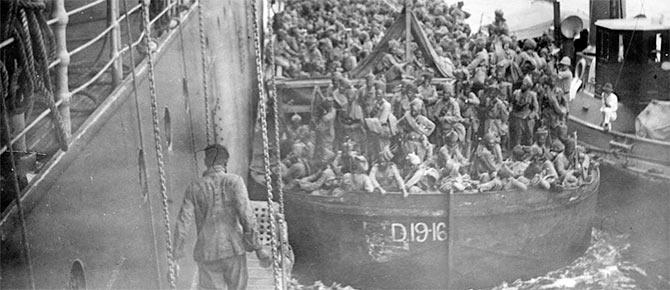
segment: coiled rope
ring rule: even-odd
[[[53,34],[47,24],[42,12],[45,7],[44,1],[34,1],[20,0],[9,3],[10,8],[4,22],[3,39],[14,38],[15,42],[3,50],[2,61],[10,65],[8,88],[7,86],[6,109],[11,114],[21,114],[26,112],[29,116],[35,100],[33,94],[40,94],[50,111],[56,130],[56,137],[61,150],[67,150],[69,145],[69,134],[55,101],[48,66],[50,61],[54,56],[53,46],[54,42]]]
[[[164,159],[162,145],[162,139],[160,135],[160,130],[157,100],[157,94],[155,82],[154,61],[154,53],[151,46],[152,40],[151,38],[150,7],[151,0],[142,0],[142,14],[144,23],[145,37],[145,44],[147,49],[148,59],[148,75],[150,95],[152,119],[153,133],[158,170],[159,174],[160,192],[162,198],[163,216],[166,238],[166,243],[168,270],[168,282],[171,289],[176,289],[176,281],[175,264],[172,247],[168,200],[167,192],[166,177],[164,166]]]
[[[270,234],[270,239],[273,261],[272,265],[275,289],[281,289],[282,283],[280,277],[280,267],[277,249],[276,234],[276,218],[273,203],[272,183],[270,167],[270,163],[266,103],[267,101],[264,86],[263,69],[258,19],[258,11],[256,5],[256,1],[250,1],[252,10],[253,34],[255,53],[255,61],[257,73],[257,78],[259,98],[258,104],[261,122],[264,162],[265,179],[267,195],[268,213],[270,222],[270,226],[268,230]]]

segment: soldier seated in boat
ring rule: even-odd
[[[553,157],[553,164],[556,171],[558,175],[557,183],[564,187],[569,187],[578,185],[578,179],[574,176],[574,171],[571,167],[571,163],[565,153],[565,147],[561,141],[557,139],[553,141],[551,148],[552,153]]]
[[[438,96],[437,91],[435,87],[432,83],[432,81],[434,74],[433,70],[427,69],[422,72],[419,79],[417,83],[418,85],[418,92],[421,98],[427,106],[431,106],[438,100]]]
[[[302,117],[298,114],[297,113],[292,115],[289,123],[287,124],[283,135],[282,133],[281,141],[285,141],[294,142],[297,138],[297,134],[299,127],[303,125],[302,122]]]
[[[298,185],[300,189],[310,193],[312,195],[330,196],[342,194],[342,190],[336,190],[340,185],[340,181],[338,177],[333,169],[332,165],[328,164],[326,168],[322,170],[317,174],[311,175],[302,179],[298,180]]]
[[[461,115],[460,107],[456,99],[454,94],[447,94],[448,100],[441,110],[438,114],[438,118],[440,126],[440,134],[444,136],[450,135],[451,133],[455,133],[457,138],[456,142],[460,144],[465,140],[466,129],[462,122],[465,121]]]
[[[371,72],[365,76],[365,82],[357,90],[359,100],[363,108],[365,115],[370,115],[372,109],[373,109],[375,101],[375,77]]]
[[[396,116],[403,116],[406,112],[410,110],[410,105],[411,101],[418,91],[416,85],[412,82],[408,80],[402,80],[399,86],[396,86],[392,101],[393,113]]]
[[[406,170],[405,179],[404,183],[410,194],[422,194],[437,191],[439,185],[440,177],[439,171],[436,169],[428,166],[422,162],[419,156],[413,153],[407,155],[409,166]]]
[[[410,103],[410,111],[406,112],[403,117],[399,120],[399,129],[402,128],[403,140],[403,152],[414,153],[419,157],[421,162],[425,160],[431,148],[431,145],[428,141],[427,137],[432,133],[435,128],[435,124],[426,117],[420,114],[423,108],[423,100],[416,98]]]
[[[366,192],[370,193],[373,192],[374,188],[373,184],[368,174],[369,166],[367,159],[361,155],[356,155],[353,159],[353,166],[352,171],[343,175],[342,180],[342,189],[347,191],[362,192]]]
[[[491,133],[486,133],[479,145],[475,153],[475,159],[473,165],[473,174],[480,180],[479,191],[499,190],[502,189],[504,180],[512,176],[511,170],[504,164],[501,156],[496,156],[497,147],[499,146],[496,136]]]
[[[387,190],[401,190],[405,198],[409,194],[406,188],[402,177],[396,165],[392,160],[394,155],[388,146],[386,146],[379,155],[379,161],[375,163],[370,171],[369,176],[375,190],[379,190],[382,194],[386,194]]]
[[[289,188],[295,186],[296,180],[304,177],[310,175],[310,166],[308,161],[307,152],[308,149],[306,147],[303,143],[294,143],[290,152],[279,165],[281,168],[281,174],[282,178]]]
[[[535,140],[533,144],[530,146],[533,148],[537,148],[546,159],[550,159],[550,146],[548,142],[548,131],[543,127],[539,127],[536,131],[535,136]]]
[[[575,174],[578,178],[580,183],[586,182],[590,182],[592,177],[591,174],[591,157],[586,152],[585,148],[582,146],[578,146],[576,149],[576,154],[577,154],[576,158],[575,169],[574,167]]]
[[[461,168],[469,165],[469,161],[463,156],[461,144],[458,141],[458,137],[455,132],[451,132],[444,136],[445,141],[443,141],[444,145],[440,147],[437,153],[438,155],[438,168],[449,166],[453,168],[458,172]]]

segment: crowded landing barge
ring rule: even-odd
[[[580,116],[588,106],[598,115],[599,98],[585,106],[580,99],[589,86],[571,101],[562,78],[568,68],[577,77],[576,58],[563,46],[577,31],[544,32],[552,22],[507,25],[503,11],[495,11],[495,22],[474,32],[464,21],[471,16],[462,3],[419,1],[186,1],[22,1],[0,0],[3,11],[31,25],[13,22],[9,36],[4,30],[0,44],[8,81],[3,83],[2,136],[2,239],[0,288],[197,288],[197,267],[191,259],[181,262],[177,280],[165,275],[173,264],[168,237],[187,183],[204,171],[200,150],[213,142],[226,145],[232,153],[228,171],[248,177],[249,192],[261,224],[264,242],[284,258],[270,270],[259,268],[251,255],[249,289],[302,287],[290,277],[293,250],[298,271],[314,266],[307,281],[321,279],[364,288],[456,288],[487,287],[536,276],[561,267],[583,254],[589,244],[594,223],[621,231],[642,234],[668,227],[667,211],[651,225],[626,205],[642,202],[617,193],[617,198],[602,199],[601,177],[616,181],[621,173],[645,177],[632,183],[608,182],[606,186],[636,184],[625,189],[663,192],[665,171],[643,145],[661,142],[619,133],[627,108],[609,132]],[[664,260],[666,236],[639,250]],[[29,56],[10,52],[33,52],[36,64],[7,61]],[[558,13],[553,25],[583,21]],[[270,231],[286,217],[289,233]],[[35,70],[29,86],[15,80],[30,75],[30,66]],[[660,48],[667,48],[666,34],[662,34]],[[550,2],[531,5],[551,8]],[[666,194],[654,202],[668,201]]]
[[[457,289],[492,286],[504,281],[531,278],[567,264],[582,254],[589,244],[591,223],[595,212],[599,176],[596,169],[593,181],[578,188],[568,189],[561,193],[539,190],[452,194],[433,193],[403,198],[400,193],[384,196],[352,192],[339,197],[315,196],[295,191],[286,195],[289,237],[299,237],[291,240],[297,256],[316,261],[325,261],[325,278],[365,287],[398,288],[442,288]]]

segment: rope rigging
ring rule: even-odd
[[[160,268],[158,261],[158,250],[152,202],[149,196],[148,173],[146,163],[145,149],[140,108],[137,77],[135,69],[136,65],[133,48],[133,39],[128,8],[128,0],[123,0],[127,35],[128,49],[131,68],[132,81],[136,116],[137,122],[139,147],[138,150],[138,159],[139,179],[142,190],[142,196],[146,199],[152,240],[152,254],[155,264],[156,286],[160,288],[161,283]]]
[[[282,289],[284,284],[283,281],[283,274],[280,276],[281,267],[279,254],[277,250],[276,231],[276,216],[273,204],[273,193],[272,180],[270,166],[270,156],[268,132],[266,104],[267,100],[264,86],[263,67],[258,19],[258,11],[256,1],[250,1],[252,10],[253,36],[255,52],[255,63],[256,67],[259,99],[258,103],[261,122],[262,139],[263,145],[264,167],[265,179],[267,195],[268,212],[270,224],[269,230],[273,262],[272,266],[275,289]]]
[[[0,2],[3,8],[8,6],[8,9],[2,9],[0,20],[3,27],[1,40],[12,38],[16,40],[2,50],[2,62],[9,65],[7,68],[9,80],[5,99],[7,111],[9,115],[25,114],[29,116],[32,110],[35,100],[34,94],[41,95],[50,112],[55,124],[56,136],[59,146],[64,151],[68,149],[69,134],[64,121],[56,105],[48,67],[50,62],[54,57],[54,36],[46,21],[42,12],[45,8],[44,1],[36,1],[21,0],[17,1],[6,1]]]
[[[13,148],[9,148],[10,167],[14,189],[14,201],[15,201],[20,221],[21,237],[21,241],[23,248],[23,257],[27,266],[27,273],[30,283],[31,289],[35,289],[35,286],[30,247],[27,237],[26,224],[20,195],[21,191],[17,174],[14,152]],[[11,138],[8,113],[5,100],[8,93],[7,89],[9,82],[8,72],[5,67],[4,63],[0,62],[0,78],[2,82],[2,86],[0,88],[0,108],[2,112],[2,122],[4,126],[1,130],[5,132],[5,137],[8,143]]]
[[[152,47],[150,14],[150,0],[142,0],[142,12],[145,35],[145,44],[147,48],[148,66],[148,76],[151,106],[153,133],[159,178],[160,192],[162,199],[163,219],[165,228],[168,271],[168,282],[171,289],[176,289],[176,284],[175,261],[173,255],[169,214],[169,209],[167,191],[167,185],[162,144],[162,139],[160,135],[160,129],[157,100],[157,93],[155,81],[154,62],[154,54]]]

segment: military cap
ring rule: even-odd
[[[571,57],[565,56],[560,60],[559,64],[562,65],[570,66],[571,65],[571,61],[570,58]]]
[[[559,139],[555,139],[552,143],[551,148],[552,151],[557,152],[561,152],[565,150],[565,146]]]
[[[205,151],[206,156],[215,158],[216,160],[219,156],[220,157],[227,160],[229,157],[229,153],[226,147],[223,145],[216,143],[214,144],[208,145],[207,147],[199,151]]]
[[[603,86],[602,90],[609,93],[613,92],[613,86],[612,84],[608,82],[609,83],[607,83]]]

